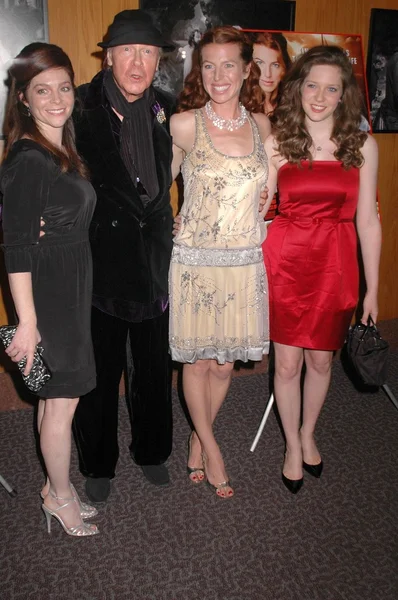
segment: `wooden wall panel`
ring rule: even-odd
[[[139,0],[102,0],[102,10],[104,29],[104,35],[107,29],[107,28],[112,22],[114,17],[117,13],[126,9],[133,9],[139,7]]]
[[[100,68],[101,64],[99,57],[92,54],[100,50],[96,43],[102,40],[103,34],[102,6],[103,0],[68,0],[68,2],[61,2],[57,0],[48,0],[49,34],[50,42],[60,45],[68,54],[74,67],[76,83],[78,84],[89,81]]]

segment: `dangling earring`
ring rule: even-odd
[[[26,106],[26,115],[27,117],[31,117],[30,107],[28,106]]]

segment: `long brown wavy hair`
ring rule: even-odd
[[[280,102],[274,114],[274,135],[278,148],[278,152],[290,162],[297,163],[304,159],[312,160],[311,149],[313,142],[305,126],[305,114],[302,107],[301,92],[303,84],[313,66],[334,66],[340,68],[343,90],[341,99],[333,115],[334,122],[331,139],[337,146],[334,156],[343,163],[344,168],[360,167],[364,161],[361,149],[367,137],[367,133],[359,131],[362,109],[362,97],[349,59],[343,50],[336,46],[317,46],[312,48],[298,58],[286,76],[283,82]]]
[[[282,71],[281,77],[281,81],[277,88],[272,93],[269,101],[274,110],[278,106],[281,94],[281,84],[284,77],[291,65],[291,60],[287,48],[287,40],[281,33],[275,32],[258,32],[256,33],[250,33],[248,38],[252,41],[253,45],[259,45],[274,50],[278,53]],[[264,97],[263,112],[265,112],[265,106],[266,102]]]
[[[4,154],[4,159],[15,142],[25,136],[33,140],[51,152],[56,158],[62,172],[75,171],[79,172],[82,176],[87,177],[87,169],[76,150],[74,126],[71,116],[66,122],[63,129],[62,142],[62,150],[50,142],[40,131],[34,119],[30,114],[22,100],[26,98],[26,92],[33,78],[46,70],[56,68],[64,69],[68,74],[74,87],[74,72],[69,57],[58,45],[36,42],[26,46],[17,56],[9,70],[10,86],[4,123],[4,132],[6,136],[6,142]]]
[[[217,27],[205,32],[196,49],[193,54],[192,67],[191,72],[186,76],[184,87],[178,98],[178,105],[177,112],[183,112],[191,109],[200,108],[204,106],[210,98],[204,88],[201,72],[202,62],[202,51],[204,47],[210,44],[237,44],[240,48],[240,55],[242,60],[245,65],[250,65],[250,71],[248,76],[244,81],[240,93],[239,100],[249,112],[257,113],[263,110],[264,95],[259,83],[259,78],[261,73],[259,67],[252,61],[253,53],[253,46],[247,35],[243,31],[230,26]]]

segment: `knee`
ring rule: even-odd
[[[197,377],[203,377],[209,372],[210,368],[210,360],[197,360],[195,363],[189,364],[190,363],[184,364],[184,374],[187,375],[191,374]]]
[[[307,370],[311,370],[318,375],[325,376],[330,373],[332,361],[332,357],[319,357],[315,358],[311,358],[310,360],[306,359],[306,364]]]
[[[300,377],[301,373],[302,366],[302,362],[291,361],[285,360],[287,361],[278,361],[275,367],[275,374],[281,381],[288,382],[294,380]]]
[[[50,399],[46,399],[45,403],[44,414],[54,419],[65,421],[70,421],[72,420],[77,406],[80,398],[52,398]]]
[[[218,378],[219,379],[223,380],[227,380],[231,375],[233,370],[234,364],[235,363],[230,362],[224,363],[226,364],[219,364],[215,361],[212,361],[210,368],[212,374]]]

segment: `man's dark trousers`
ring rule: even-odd
[[[74,432],[79,452],[80,471],[87,477],[100,477],[113,478],[119,454],[118,438],[118,407],[119,385],[122,373],[126,366],[126,346],[129,357],[128,378],[126,385],[126,400],[130,418],[132,436],[130,450],[133,459],[139,465],[159,465],[166,461],[172,450],[171,371],[171,362],[168,350],[168,309],[159,317],[133,323],[109,315],[93,307],[92,314],[92,325],[93,341],[97,370],[97,387],[91,392],[80,399],[74,418]]]

